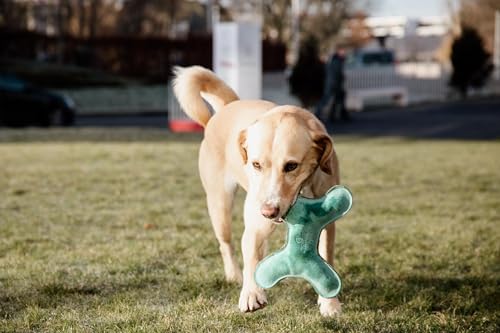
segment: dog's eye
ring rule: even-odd
[[[298,163],[294,162],[289,162],[285,164],[284,168],[284,172],[289,172],[293,171],[298,167]]]
[[[261,163],[255,162],[252,163],[252,164],[255,170],[260,171],[262,168],[260,164]]]

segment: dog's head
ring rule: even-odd
[[[265,217],[276,222],[282,221],[282,218],[296,199],[303,186],[309,181],[318,169],[329,174],[333,173],[332,159],[333,149],[332,142],[321,122],[308,111],[293,106],[280,106],[268,112],[247,128],[240,132],[238,143],[242,159],[248,179],[248,194],[260,207],[261,214]]]

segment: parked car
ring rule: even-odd
[[[349,54],[346,60],[346,67],[351,68],[362,68],[380,66],[395,66],[395,59],[394,54],[391,50],[381,49],[380,50],[374,49],[370,49],[368,50],[359,50]]]
[[[4,75],[0,74],[0,125],[11,127],[38,126],[48,127],[49,126],[68,126],[73,125],[76,111],[74,101],[67,96],[59,93],[41,88],[24,81],[12,75]]]

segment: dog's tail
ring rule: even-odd
[[[175,77],[173,85],[174,92],[184,112],[192,119],[204,127],[205,127],[211,116],[211,114],[206,105],[203,98],[211,105],[215,112],[219,111],[223,106],[231,102],[239,99],[235,92],[211,71],[199,66],[186,67],[188,68],[174,67],[174,73]]]

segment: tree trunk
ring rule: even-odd
[[[86,33],[86,11],[85,0],[78,0],[78,34],[80,38],[81,38],[85,37]]]
[[[98,17],[98,9],[99,1],[97,0],[92,0],[91,5],[90,12],[90,16],[89,25],[90,23],[89,30],[89,37],[92,38],[96,36]]]

